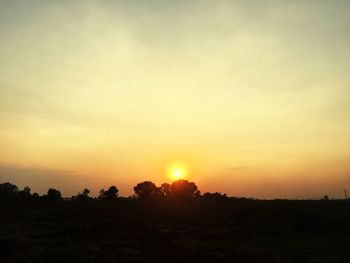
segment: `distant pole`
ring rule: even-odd
[[[347,201],[347,189],[344,190],[345,198]]]

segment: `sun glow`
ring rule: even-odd
[[[181,178],[183,174],[183,171],[180,169],[178,168],[174,170],[173,171],[172,173],[173,177],[177,178]]]
[[[182,179],[183,179],[187,176],[188,172],[187,166],[182,163],[176,163],[169,166],[167,172],[169,178],[177,180]]]

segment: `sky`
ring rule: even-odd
[[[66,196],[74,195],[87,186],[95,196],[100,189],[116,185],[124,196],[132,194],[132,187],[142,181],[151,180],[157,184],[174,180],[166,171],[172,165],[179,162],[187,169],[185,179],[195,182],[201,191],[220,192],[231,195],[261,198],[319,198],[326,194],[332,198],[343,198],[345,189],[350,190],[350,28],[350,1],[205,1],[135,0],[123,1],[101,0],[52,1],[36,0],[0,0],[0,183],[10,181],[21,187],[28,185],[41,195],[50,187],[58,188]]]

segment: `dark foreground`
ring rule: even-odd
[[[313,201],[287,201],[283,200],[263,201],[222,197],[209,196],[186,200],[142,200],[122,198],[110,201],[84,200],[67,201],[33,200],[0,203],[0,262],[109,262],[236,262],[255,263],[294,262],[350,262],[350,202],[329,200]]]

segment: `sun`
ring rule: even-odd
[[[167,170],[168,177],[174,180],[184,179],[187,175],[188,173],[188,169],[186,165],[182,163],[175,163],[171,165],[170,165]]]
[[[172,175],[174,178],[178,178],[178,179],[182,177],[183,175],[183,170],[180,168],[176,168],[172,171]]]

